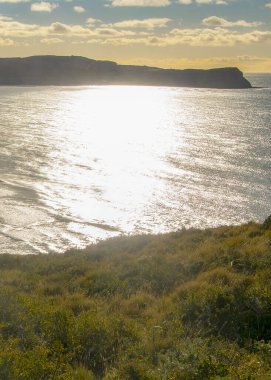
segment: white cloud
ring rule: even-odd
[[[111,2],[111,6],[116,7],[148,7],[162,7],[170,5],[174,1],[170,0],[108,0]],[[231,0],[175,0],[180,4],[189,5],[193,3],[193,1],[198,4],[208,4],[227,5]]]
[[[224,0],[196,0],[196,3],[201,4],[210,4],[214,3],[212,4],[223,5],[227,5],[229,1],[227,0],[228,1]]]
[[[271,42],[271,31],[261,31],[257,30],[246,33],[239,33],[222,28],[206,29],[197,28],[195,29],[174,29],[169,33],[162,36],[149,36],[137,38],[138,37],[131,38],[114,36],[117,38],[112,38],[100,42],[115,45],[126,45],[141,44],[149,46],[156,46],[161,47],[183,45],[191,46],[214,47],[241,45],[255,44],[260,43],[267,43]]]
[[[39,3],[35,3],[31,4],[31,11],[34,12],[51,12],[58,7],[58,4],[46,2],[41,2]]]
[[[210,17],[203,19],[202,22],[205,25],[212,27],[232,27],[236,26],[241,27],[256,27],[262,24],[261,22],[248,22],[244,20],[240,20],[232,22],[222,18],[215,16],[210,16]]]
[[[19,3],[23,3],[31,1],[29,0],[0,0],[0,3],[12,3],[14,4]]]
[[[41,40],[41,43],[50,45],[52,44],[56,44],[64,42],[62,39],[56,38],[45,38]]]
[[[170,5],[171,1],[169,0],[110,0],[111,2],[111,6],[116,7],[162,7]]]
[[[0,15],[0,22],[11,21],[12,21],[12,18],[10,17]]]
[[[232,0],[194,0],[195,3],[203,5],[206,4],[226,5]],[[178,0],[179,5],[180,4],[189,5],[193,3],[193,0]]]
[[[235,31],[231,31],[223,28],[205,29],[195,28],[197,29],[176,29],[172,30],[166,38],[158,39],[157,43],[161,45],[165,45],[184,44],[194,46],[206,46],[210,47],[223,46],[233,46],[239,44],[251,44],[256,43],[271,42],[271,31],[263,31],[255,30],[250,32],[244,33],[239,33]]]
[[[95,19],[90,17],[90,19],[89,17],[86,21],[86,24],[89,26],[93,26],[98,22],[101,20]]]
[[[85,8],[81,6],[74,6],[73,9],[76,13],[84,13],[85,12]]]
[[[172,19],[166,18],[147,18],[149,19],[137,20],[138,19],[131,20],[127,20],[110,24],[108,24],[112,27],[121,28],[137,28],[150,29],[166,27],[167,25],[171,20]]]
[[[0,18],[0,34],[2,38],[17,38],[24,39],[22,38],[43,37],[53,37],[61,35],[72,36],[72,37],[81,36],[87,37],[91,36],[95,33],[89,29],[90,28],[79,25],[73,25],[65,24],[58,22],[53,23],[49,25],[42,25],[22,23],[9,18]]]
[[[192,4],[192,0],[178,0],[178,3],[186,5],[188,5]]]
[[[93,31],[93,35],[98,36],[98,35],[106,37],[126,36],[132,36],[136,35],[136,33],[132,31],[122,30],[121,31],[113,28],[98,28]]]
[[[93,43],[109,44],[114,45],[131,45],[138,44],[161,47],[184,45],[190,46],[215,47],[221,47],[241,45],[271,43],[271,30],[252,30],[248,32],[243,32],[215,25],[215,27],[189,28],[184,29],[180,28],[176,28],[164,33],[155,34],[152,28],[139,31],[132,28],[135,23],[126,28],[122,24],[122,27],[104,26],[104,25],[96,27],[91,23],[85,26],[73,24],[66,24],[59,22],[55,22],[48,25],[42,25],[22,23],[8,17],[0,16],[0,27],[1,45],[12,45],[15,38],[23,43],[31,42],[31,38],[41,37],[43,43],[60,43],[62,40],[66,42],[74,43],[80,39],[90,43],[95,40]]]
[[[51,24],[51,25],[47,27],[43,27],[43,32],[47,35],[58,35],[77,36],[87,36],[95,34],[88,28],[86,28],[80,25],[71,25],[58,22],[56,22]]]

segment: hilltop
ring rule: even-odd
[[[167,69],[155,68],[157,67],[119,65],[115,62],[107,61],[99,61],[78,56],[35,56],[24,58],[0,58],[0,85],[140,85],[163,86],[186,87],[213,88],[225,88],[233,89],[250,88],[251,84],[244,78],[242,72],[236,68],[222,68],[206,70],[186,69],[188,70]]]

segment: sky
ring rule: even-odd
[[[96,59],[110,60],[125,64],[136,64],[172,68],[205,68],[235,66],[246,72],[271,72],[271,0],[51,0],[0,0],[0,57],[11,57],[52,54],[57,55],[78,55]]]

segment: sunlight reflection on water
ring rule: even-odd
[[[123,233],[158,233],[185,227],[203,227],[240,222],[252,219],[261,220],[267,215],[271,205],[270,188],[270,89],[233,91],[168,88],[106,86],[62,88],[53,87],[31,88],[23,87],[17,88],[5,87],[0,90],[1,123],[0,188],[1,209],[0,220],[0,247],[3,252],[21,251],[20,253],[59,251],[75,246],[82,247],[97,240]]]

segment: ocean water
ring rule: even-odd
[[[0,253],[36,253],[61,252],[72,247],[84,247],[98,240],[122,234],[157,233],[192,227],[201,228],[239,223],[251,220],[262,221],[271,213],[271,75],[247,75],[253,84],[260,88],[249,90],[221,90],[178,88],[107,86],[97,87],[0,87]]]

